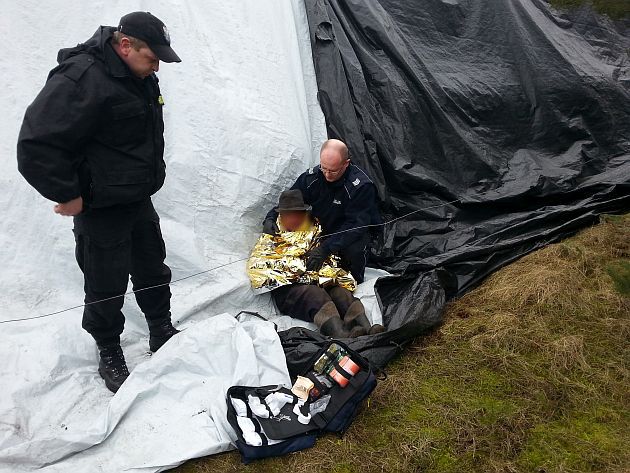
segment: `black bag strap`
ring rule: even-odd
[[[246,390],[245,393],[246,398],[244,402],[247,406],[248,411],[248,415],[253,418],[255,416],[254,415],[250,408],[249,403],[249,395],[256,397],[261,401],[261,405],[265,407],[265,408],[269,414],[270,417],[274,417],[270,409],[267,404],[259,395],[259,391],[256,389]]]
[[[239,312],[239,313],[235,315],[235,318],[240,321],[239,317],[243,314],[244,314],[256,317],[264,321],[269,322],[269,319],[266,318],[259,313],[257,312],[244,310]],[[276,332],[278,331],[278,327],[276,323],[272,322],[271,323],[274,325],[274,328]]]
[[[311,422],[313,422],[318,428],[319,429],[323,431],[328,423],[329,423],[329,421],[325,416],[323,412],[315,415],[311,418]]]
[[[388,376],[387,372],[384,369],[370,363],[370,366],[375,376],[378,381],[383,381],[387,380]]]
[[[235,318],[238,320],[241,315],[244,314],[253,316],[262,319],[260,320],[269,321],[259,313],[258,312],[243,310],[236,314]]]
[[[258,433],[259,437],[260,437],[262,442],[262,446],[268,446],[268,440],[264,432],[260,423],[256,417],[254,416],[250,417],[250,419],[252,422],[254,426],[255,432]]]
[[[228,420],[236,432],[240,441],[246,443],[243,436],[243,432],[236,420],[236,415],[234,407],[232,404],[232,399],[238,399],[244,402],[246,410],[246,415],[251,421],[254,426],[254,430],[260,437],[262,442],[262,446],[268,446],[268,440],[260,423],[251,410],[247,398],[247,391],[238,390],[238,395],[236,387],[233,387],[228,390],[227,398],[228,410]],[[230,412],[236,421],[233,425],[229,418]]]
[[[308,375],[307,378],[313,382],[315,386],[319,391],[321,393],[329,389],[314,376]]]
[[[353,375],[349,373],[336,361],[334,361],[333,364],[334,367],[337,372],[338,373],[349,381],[350,381],[353,376]]]

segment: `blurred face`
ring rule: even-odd
[[[338,150],[331,148],[323,149],[320,155],[320,168],[325,178],[329,182],[334,182],[341,179],[350,162],[350,159],[344,159],[342,155]]]
[[[122,60],[125,62],[133,74],[137,77],[143,79],[155,72],[158,72],[159,68],[159,58],[147,47],[142,47],[139,49],[135,49],[128,38],[123,37],[118,46],[117,51]]]
[[[303,211],[289,211],[285,212],[281,212],[281,218],[282,224],[286,230],[291,232],[298,231],[307,218],[307,212]]]

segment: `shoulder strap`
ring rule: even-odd
[[[244,314],[256,317],[264,321],[269,322],[269,320],[257,312],[249,311],[244,310],[235,315],[235,318],[240,321],[239,317],[243,314]],[[278,330],[278,325],[273,322],[272,322],[276,331]]]
[[[88,69],[92,67],[95,63],[95,59],[91,55],[87,54],[81,54],[70,59],[64,63],[65,67],[62,73],[67,77],[75,82],[78,82]]]

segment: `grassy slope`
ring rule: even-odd
[[[630,17],[630,1],[626,0],[550,0],[550,2],[555,8],[566,9],[575,8],[586,3],[591,3],[593,7],[598,13],[605,14],[614,19],[621,19]]]
[[[272,472],[407,472],[418,471],[437,472],[486,471],[517,472],[630,471],[630,394],[630,349],[630,217],[606,217],[602,223],[566,241],[540,250],[495,273],[480,287],[448,306],[445,325],[432,335],[419,340],[389,367],[389,378],[379,384],[369,402],[345,437],[325,436],[311,450],[242,467],[237,453],[233,452],[187,463],[178,470],[183,473],[229,471]]]

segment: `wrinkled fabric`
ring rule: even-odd
[[[371,262],[400,275],[396,278],[380,280],[377,289],[389,333],[362,338],[350,345],[378,364],[384,364],[397,349],[391,346],[439,324],[444,302],[469,290],[495,270],[529,252],[567,236],[596,221],[600,213],[630,210],[630,74],[628,21],[613,22],[585,7],[570,13],[560,13],[541,0],[444,1],[380,0],[306,0],[319,100],[326,119],[328,136],[346,141],[354,161],[368,173],[377,186],[386,221],[415,212],[382,228]]]
[[[20,176],[16,164],[16,142],[25,110],[41,89],[60,49],[88,39],[99,24],[114,24],[127,12],[148,9],[168,25],[174,48],[182,58],[182,64],[162,64],[158,73],[164,103],[166,181],[153,198],[166,248],[166,261],[175,279],[187,278],[171,285],[173,325],[189,332],[175,349],[149,355],[147,323],[133,296],[124,297],[125,328],[120,340],[132,376],[144,383],[126,394],[135,398],[127,415],[98,374],[98,355],[94,341],[81,327],[82,308],[34,320],[0,325],[0,459],[20,457],[19,463],[1,463],[0,471],[34,470],[45,461],[50,471],[120,472],[133,467],[144,472],[164,470],[191,457],[233,448],[223,428],[226,387],[232,384],[272,383],[276,370],[255,360],[283,360],[282,350],[264,332],[247,335],[238,327],[236,335],[212,325],[207,332],[196,332],[197,324],[219,314],[252,310],[286,328],[297,322],[288,317],[278,317],[270,295],[253,295],[244,264],[256,240],[266,211],[303,170],[317,162],[319,147],[326,137],[323,117],[319,110],[304,7],[300,1],[278,2],[243,1],[218,3],[165,1],[148,3],[117,0],[87,4],[78,0],[3,2],[0,28],[7,36],[20,38],[13,47],[0,50],[0,102],[4,105],[0,133],[0,246],[2,253],[0,321],[40,316],[84,303],[82,272],[76,264],[72,220],[52,213],[53,203],[43,198]],[[122,419],[103,443],[80,453],[80,461],[64,454],[91,446],[104,435],[102,420],[110,410],[109,429],[120,415]],[[371,280],[366,303],[378,314]],[[240,319],[263,324],[260,320],[241,315]],[[225,377],[212,377],[221,370]]]
[[[321,226],[317,223],[313,223],[302,231],[281,231],[276,235],[262,234],[254,247],[248,261],[247,271],[253,289],[259,294],[291,284],[316,284],[322,287],[338,285],[353,292],[356,288],[356,281],[352,275],[340,267],[338,257],[331,255],[325,259],[322,267],[317,271],[307,271],[306,267],[307,253],[318,246],[321,233]],[[282,228],[280,220],[278,220],[279,227]]]
[[[129,377],[101,412],[76,410],[49,416],[49,423],[30,435],[17,435],[13,442],[0,446],[0,470],[14,473],[25,471],[61,472],[74,471],[114,472],[136,469],[160,471],[174,467],[188,459],[228,450],[237,438],[227,421],[226,391],[233,385],[250,385],[291,384],[284,360],[284,353],[272,323],[248,320],[240,324],[231,314],[221,314],[200,322],[188,324],[181,333],[171,339],[155,354],[133,369]],[[89,351],[83,350],[74,366],[81,366],[72,376],[75,389],[88,384],[95,388],[101,387],[90,371],[91,357],[85,356]],[[39,395],[42,401],[73,394],[62,377],[48,383],[46,393],[24,390],[19,395],[26,396]],[[26,414],[17,410],[3,417],[3,422],[16,426],[20,425],[20,417]]]

